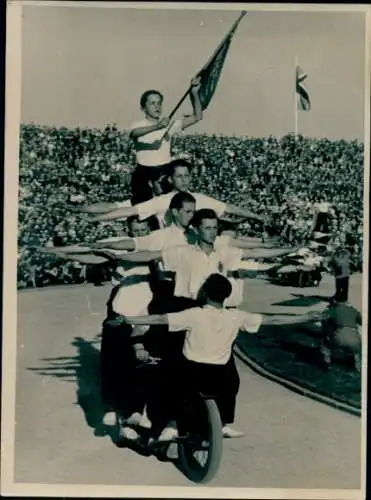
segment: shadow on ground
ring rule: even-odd
[[[94,435],[98,437],[109,436],[114,444],[121,448],[126,448],[143,456],[153,456],[163,462],[176,462],[176,457],[169,457],[167,451],[164,447],[157,449],[148,448],[148,436],[145,436],[137,442],[119,442],[117,438],[117,429],[115,425],[107,425],[103,424],[103,418],[108,408],[102,403],[100,383],[100,333],[91,342],[79,337],[75,337],[71,344],[76,348],[76,355],[41,359],[43,366],[39,367],[31,367],[27,369],[42,376],[54,377],[66,382],[76,384],[76,404],[80,406],[87,424],[94,431]]]
[[[106,410],[102,403],[100,393],[99,358],[99,335],[92,341],[88,341],[80,337],[75,337],[71,344],[76,348],[76,356],[45,358],[40,359],[44,365],[37,368],[28,368],[28,370],[43,376],[48,376],[57,378],[67,382],[72,382],[76,383],[76,402],[82,409],[87,425],[94,429],[95,435],[107,435],[107,430],[102,423],[103,417]]]
[[[291,294],[293,298],[273,303],[272,305],[275,306],[301,307],[308,307],[325,302],[323,303],[329,303],[329,297],[317,295],[292,294]]]

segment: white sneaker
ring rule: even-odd
[[[178,431],[175,427],[171,426],[167,426],[169,427],[164,428],[160,435],[158,439],[159,442],[172,441],[178,437]]]
[[[178,449],[177,443],[171,443],[168,448],[166,454],[167,458],[172,460],[176,460],[179,458]]]
[[[124,426],[126,427],[121,427],[119,431],[119,435],[120,439],[124,439],[134,441],[138,439],[139,438],[139,434],[133,429],[130,427],[128,427]]]
[[[116,424],[117,420],[117,416],[115,412],[113,411],[109,411],[111,412],[107,412],[103,417],[103,424],[107,426],[112,426]]]
[[[225,438],[236,438],[243,437],[244,435],[244,433],[240,431],[238,431],[228,426],[224,426],[222,430],[224,439]]]
[[[142,414],[140,419],[139,426],[144,428],[147,429],[151,429],[152,427],[152,423],[149,419],[147,415],[146,407],[145,407]]]
[[[126,419],[125,423],[128,425],[139,425],[141,420],[142,416],[139,412],[136,412],[134,413]]]
[[[151,429],[152,427],[152,422],[151,422],[146,414],[143,414],[141,418],[139,424],[140,427],[147,429]]]

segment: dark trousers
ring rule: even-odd
[[[123,411],[128,406],[129,396],[137,363],[131,339],[131,325],[110,326],[106,320],[103,325],[100,354],[100,372],[101,394],[102,401],[104,405],[118,411]]]
[[[329,217],[328,213],[320,212],[317,216],[316,224],[315,225],[314,232],[321,232],[327,234],[330,232],[329,223]]]
[[[223,365],[202,364],[191,361],[185,360],[185,373],[188,378],[187,385],[190,384],[192,390],[194,389],[205,395],[215,396],[215,400],[218,406],[223,425],[234,423],[235,416],[236,400],[240,384],[240,380],[233,355],[232,355],[227,364]]]
[[[112,304],[120,286],[113,288],[107,304],[107,318],[103,324],[100,357],[101,398],[104,404],[124,414],[130,414],[136,411],[141,412],[146,402],[150,407],[158,406],[156,394],[158,389],[164,385],[162,370],[155,366],[143,366],[136,358],[131,335],[133,328],[129,325],[111,326],[107,321],[118,315],[113,310]],[[181,358],[185,332],[169,332],[167,326],[161,327],[152,327],[142,340],[145,348],[149,351],[150,355],[162,358],[166,366],[175,366]],[[180,311],[196,306],[197,302],[191,299],[172,296],[174,284],[170,282],[159,282],[156,286],[156,294],[149,306],[149,314],[161,314]]]
[[[135,412],[142,412],[146,404],[152,406],[156,405],[156,392],[163,383],[162,373],[157,366],[145,364],[137,360],[131,337],[132,327],[128,325],[112,326],[108,325],[106,320],[103,327],[100,356],[101,397],[104,405],[116,411],[125,418]],[[153,355],[157,353],[151,352],[151,345],[148,345],[148,338],[143,339],[144,347]],[[115,317],[111,314],[110,318]]]
[[[335,300],[343,301],[347,301],[348,300],[349,288],[349,277],[345,277],[343,278],[335,278],[335,290],[336,288],[335,296]]]
[[[153,191],[150,182],[159,179],[160,177],[169,173],[170,168],[168,164],[163,165],[159,166],[150,167],[144,166],[138,164],[132,174],[131,179],[131,188],[132,194],[131,203],[134,205],[148,200],[153,198]]]
[[[150,180],[145,167],[137,166],[132,174],[131,179],[131,189],[132,193],[131,202],[134,205],[148,200],[153,198],[152,188],[150,184]]]
[[[236,400],[240,384],[240,378],[232,355],[228,362],[224,365],[219,365],[199,363],[187,360],[183,355],[181,360],[176,366],[168,367],[164,367],[162,394],[158,397],[164,413],[167,417],[167,421],[171,420],[175,420],[180,416],[183,409],[182,403],[186,394],[192,394],[197,391],[206,396],[212,396],[216,401],[220,414],[223,425],[234,423],[235,416]]]
[[[153,384],[147,402],[147,413],[149,418],[152,422],[154,429],[161,429],[168,421],[172,419],[173,411],[173,407],[178,408],[179,404],[173,405],[173,402],[179,393],[180,388],[174,375],[179,372],[179,367],[183,359],[183,347],[186,333],[181,331],[169,332],[168,326],[152,326],[146,337],[146,347],[153,356],[160,357],[162,361],[156,368],[156,372],[155,376],[152,380]],[[170,282],[162,282],[162,287],[163,294],[157,294],[149,305],[148,309],[150,314],[162,314],[178,312],[198,306],[198,302],[192,299],[181,297],[176,297],[172,295],[174,285]]]
[[[123,324],[118,326],[111,326],[108,321],[118,316],[114,311],[112,305],[115,297],[120,288],[120,286],[113,288],[107,303],[107,317],[103,324],[100,354],[100,368],[101,396],[103,404],[123,414],[129,415],[136,411],[142,411],[146,400],[146,395],[149,391],[147,381],[151,378],[147,376],[149,371],[137,370],[140,363],[136,358],[133,342],[131,337],[132,329],[130,325]]]
[[[176,364],[182,356],[182,352],[185,336],[185,332],[169,332],[168,325],[152,327],[147,336],[147,342],[148,350],[155,356],[161,357],[167,363]],[[172,295],[173,285],[171,282],[162,282],[162,288],[163,294],[157,294],[148,306],[149,314],[164,314],[178,312],[195,307],[199,305],[197,301],[193,299],[182,297],[176,297]]]
[[[86,272],[87,281],[94,284],[95,286],[101,285],[107,280],[108,270],[107,265],[108,264],[104,263],[103,264],[99,264],[89,265],[87,267],[87,274]]]

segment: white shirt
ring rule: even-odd
[[[325,202],[321,202],[323,203],[317,203],[315,206],[316,211],[320,213],[327,213],[330,211],[330,207],[329,203]]]
[[[159,149],[157,150],[137,150],[136,155],[137,163],[143,166],[155,167],[169,163],[171,161],[170,142],[172,141],[164,139]],[[138,138],[135,142],[138,144],[150,144],[157,140],[161,140],[167,130],[163,128],[159,130],[156,130]],[[167,133],[170,138],[175,134],[179,133],[182,129],[182,120],[175,120],[167,132]],[[147,119],[144,119],[139,122],[134,123],[129,130],[131,131],[137,128],[150,126],[154,124],[154,122]]]
[[[126,208],[131,207],[133,206],[130,199],[129,199],[122,202],[115,202],[116,207],[119,208]]]
[[[242,261],[242,252],[239,248],[230,247],[229,251],[230,254],[226,263],[228,270],[235,270],[242,269],[254,271],[257,271],[259,267],[258,263],[254,261]],[[224,304],[225,307],[236,307],[240,306],[243,302],[244,291],[245,283],[245,279],[228,278],[232,286],[232,290],[230,296],[226,300]]]
[[[128,208],[133,206],[130,199],[122,202],[115,202],[116,208]],[[116,219],[116,221],[126,221],[127,219],[127,217],[123,217],[123,218]]]
[[[172,223],[170,226],[154,231],[148,235],[140,237],[134,238],[135,251],[149,251],[156,252],[163,251],[170,248],[178,246],[184,246],[194,242],[195,235],[190,230],[186,233],[184,229],[179,227]]]
[[[148,265],[139,265],[136,263],[124,262],[115,270],[115,274],[112,280],[112,284],[120,287],[112,303],[113,310],[117,313],[127,316],[138,316],[148,314],[148,306],[153,296],[149,283],[150,273]]]
[[[138,211],[140,220],[145,219],[156,214],[162,225],[168,225],[171,221],[171,215],[169,212],[170,203],[177,191],[173,191],[169,193],[155,197],[147,201],[135,205]],[[201,193],[188,192],[196,199],[196,210],[205,209],[213,209],[219,217],[226,211],[227,205],[226,203],[222,202]]]
[[[232,269],[236,259],[242,259],[243,252],[239,249],[233,248],[228,245],[228,238],[222,237],[218,237],[215,242],[214,249],[208,256],[197,244],[184,247],[169,248],[162,252],[162,257],[165,268],[176,273],[174,296],[181,296],[196,299],[202,285],[209,276],[214,273],[226,274],[227,270]]]
[[[231,356],[233,344],[240,330],[244,330],[250,333],[257,333],[262,323],[262,315],[248,313],[244,311],[236,309],[217,309],[211,306],[206,306],[202,308],[193,308],[181,312],[168,314],[169,326],[170,331],[188,330],[186,336],[183,348],[183,354],[189,360],[201,363],[223,365],[227,363]]]

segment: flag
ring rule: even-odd
[[[220,78],[221,73],[229,48],[231,42],[231,38],[228,38],[215,56],[211,63],[202,70],[198,75],[201,80],[200,84],[199,95],[203,111],[207,108],[215,92],[218,83]]]
[[[200,78],[200,86],[199,93],[202,109],[204,110],[208,107],[217,87],[220,77],[228,52],[233,36],[238,26],[242,19],[248,12],[242,11],[239,17],[221,43],[215,51],[212,56],[199,72],[195,75]],[[170,114],[169,117],[171,119],[189,94],[191,88],[188,88],[184,95],[179,101]]]
[[[241,20],[246,14],[246,12],[242,12],[240,18],[235,23],[218,48],[215,52],[212,57],[198,73],[197,76],[200,77],[200,84],[199,95],[202,107],[203,110],[207,109],[214,94],[219,81],[224,64],[234,35]]]
[[[309,111],[311,108],[311,103],[308,91],[303,84],[304,80],[307,78],[307,74],[303,72],[301,68],[298,65],[296,68],[296,92],[298,95],[298,109],[304,111]]]
[[[199,94],[201,105],[203,110],[207,109],[214,94],[219,81],[226,57],[231,43],[232,36],[227,37],[222,46],[221,46],[208,65],[203,68],[198,74],[201,80],[200,83]]]

